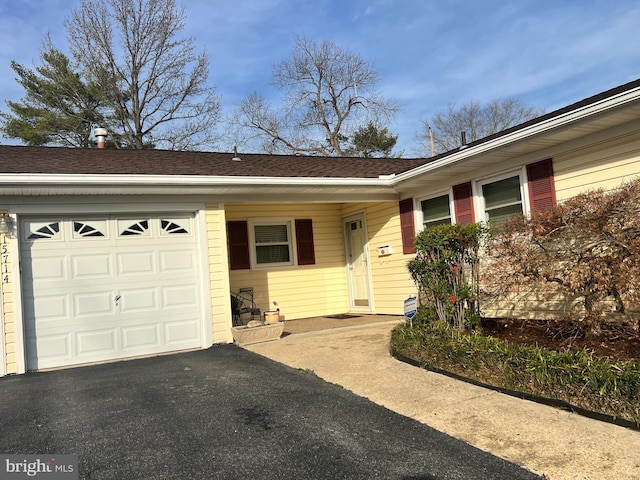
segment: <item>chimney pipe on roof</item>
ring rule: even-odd
[[[435,155],[434,140],[433,133],[431,127],[428,127],[429,139],[430,145],[430,149],[431,157],[434,157]]]
[[[241,159],[238,155],[237,148],[237,146],[234,146],[234,155],[232,159],[232,161],[241,161]]]
[[[108,132],[106,129],[102,128],[95,128],[94,133],[96,137],[97,141],[97,148],[104,149],[105,147],[105,136],[106,138]]]
[[[466,136],[466,132],[462,131],[461,134],[461,145],[459,148],[459,150],[463,150],[463,149],[467,148]]]

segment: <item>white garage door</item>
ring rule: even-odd
[[[200,275],[193,214],[130,217],[104,216],[26,219],[21,222],[21,253],[28,369],[38,369],[109,360],[200,347],[202,343],[202,313],[199,284]]]

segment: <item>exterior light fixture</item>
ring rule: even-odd
[[[8,213],[5,212],[0,214],[0,234],[4,234],[5,235],[10,233],[12,229],[13,225],[13,222],[11,218],[8,214]]]

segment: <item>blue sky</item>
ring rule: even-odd
[[[206,49],[211,58],[210,81],[215,84],[225,113],[230,113],[240,99],[255,90],[269,97],[277,94],[270,85],[272,66],[290,54],[296,34],[322,41],[326,39],[360,54],[374,64],[379,74],[379,90],[384,96],[396,99],[402,108],[389,129],[400,135],[397,147],[408,156],[415,156],[416,136],[422,122],[451,103],[515,96],[526,103],[550,111],[640,77],[640,3],[634,0],[227,0],[183,0],[187,15],[186,34],[193,36],[198,50]],[[66,52],[67,46],[63,21],[80,2],[76,0],[0,0],[0,109],[6,111],[5,100],[19,100],[24,94],[9,66],[11,59],[31,68],[39,64],[38,49],[45,34],[49,31],[56,46]],[[220,145],[219,150],[230,151],[233,145]],[[1,138],[0,143],[14,143]]]

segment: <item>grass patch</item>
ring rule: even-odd
[[[410,359],[427,369],[442,370],[502,389],[565,402],[578,408],[630,422],[640,427],[640,365],[634,362],[619,362],[600,357],[585,349],[577,352],[567,350],[555,351],[535,346],[518,346],[508,342],[483,335],[480,331],[462,332],[443,322],[421,322],[416,318],[412,329],[407,322],[398,326],[392,331],[391,348],[393,353]]]

